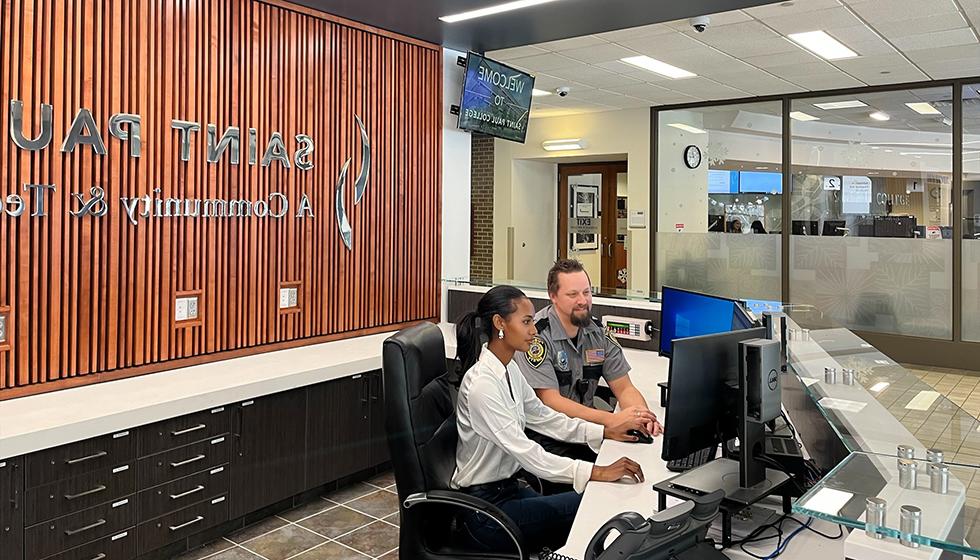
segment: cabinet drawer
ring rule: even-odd
[[[219,466],[229,461],[230,437],[225,434],[212,439],[188,445],[180,448],[139,459],[138,464],[139,484],[141,488],[147,488],[170,482],[197,472]]]
[[[136,465],[134,461],[118,467],[91,472],[69,479],[30,489],[26,494],[26,524],[31,525],[47,520],[71,514],[101,503],[118,500],[136,492]]]
[[[129,529],[97,540],[46,559],[47,560],[134,560],[137,556],[137,539],[134,527]]]
[[[141,555],[165,546],[228,520],[228,505],[226,496],[219,496],[158,518],[141,524],[138,529],[139,551]]]
[[[27,555],[26,560],[37,560],[66,551],[109,535],[114,535],[124,531],[136,524],[136,511],[135,496],[129,496],[114,502],[103,504],[75,514],[38,524],[27,529],[25,535]]]
[[[139,454],[143,457],[220,435],[230,431],[230,415],[224,406],[159,422],[138,428],[140,445]]]
[[[136,458],[136,439],[130,431],[123,431],[42,451],[29,455],[27,459],[27,487],[34,487],[70,478],[100,469],[110,469],[128,463]]]
[[[227,465],[222,465],[151,489],[140,491],[138,499],[141,520],[149,520],[185,507],[203,500],[209,500],[221,495],[227,494],[229,490],[229,471]]]

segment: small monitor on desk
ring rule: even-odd
[[[816,220],[792,220],[792,229],[791,231],[793,235],[817,235],[819,222]]]
[[[825,220],[823,224],[822,236],[844,236],[846,232],[846,222],[843,220]]]
[[[659,348],[660,355],[670,357],[673,339],[724,332],[753,326],[753,322],[735,300],[681,289],[664,286],[662,290],[661,315],[661,330]]]

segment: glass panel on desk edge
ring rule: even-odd
[[[811,330],[810,341],[790,341],[793,369],[804,381],[805,389],[850,451],[896,454],[898,444],[914,445],[917,457],[924,457],[927,448],[943,449],[946,463],[980,465],[980,421],[929,385],[848,330],[842,328]],[[821,400],[828,396],[862,405],[876,400],[911,433],[914,438],[911,442],[883,426],[877,431],[874,425],[856,425],[856,411],[849,412],[836,407],[828,409],[821,405]],[[824,367],[837,367],[837,384],[827,386],[824,376]],[[855,369],[855,384],[852,388],[842,384],[844,368]],[[851,432],[861,432],[861,441],[857,439]]]
[[[977,498],[970,498],[980,487],[977,467],[951,466],[948,494],[933,493],[930,489],[926,460],[916,460],[918,475],[916,489],[900,488],[896,457],[853,452],[817,484],[796,501],[792,507],[795,512],[861,530],[865,529],[865,505],[867,497],[880,497],[887,501],[885,525],[881,532],[891,539],[899,538],[900,509],[902,505],[913,505],[922,509],[921,530],[911,539],[923,545],[971,554],[980,554],[980,548],[973,548],[968,543],[980,543],[980,527],[976,527],[978,517]],[[962,527],[962,537],[955,534],[957,527]]]

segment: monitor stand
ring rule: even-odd
[[[740,486],[740,462],[732,459],[719,458],[681,474],[657,483],[653,487],[658,494],[658,510],[666,509],[666,496],[687,499],[705,495],[720,489],[725,491],[726,496],[719,508],[722,514],[722,545],[726,548],[732,546],[731,517],[762,499],[772,494],[790,479],[786,473],[765,467],[765,477],[760,483],[748,488]],[[791,505],[789,496],[783,496],[783,512],[789,514]]]

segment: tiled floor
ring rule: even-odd
[[[177,560],[339,560],[398,560],[398,502],[392,473],[376,476],[365,483],[358,483],[341,489],[303,506],[273,516],[181,556]]]

